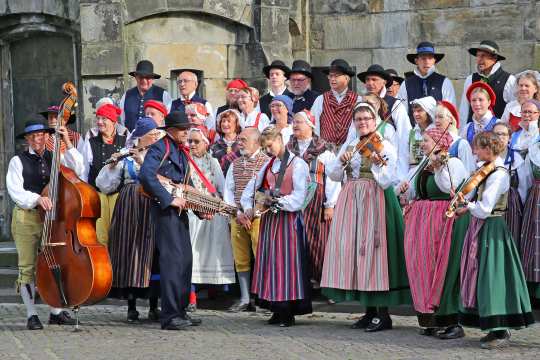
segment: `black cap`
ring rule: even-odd
[[[16,139],[22,139],[27,135],[37,132],[41,132],[54,133],[56,129],[50,128],[47,125],[40,121],[28,121],[25,123],[25,127],[23,132],[17,135]]]
[[[264,67],[263,70],[264,75],[265,73],[266,78],[269,78],[269,74],[271,69],[278,69],[282,70],[285,74],[285,76],[288,80],[291,71],[289,67],[287,67],[283,61],[279,60],[274,60],[271,64]]]
[[[386,81],[386,87],[390,87],[392,85],[393,81],[393,80],[389,73],[385,71],[383,67],[382,66],[377,64],[372,64],[374,65],[370,65],[366,71],[362,72],[357,75],[358,79],[365,83],[366,77],[370,75],[375,75],[380,77]]]
[[[430,42],[424,41],[419,43],[416,49],[416,53],[412,54],[407,54],[407,59],[410,63],[415,64],[415,60],[417,56],[425,54],[430,54],[434,56],[437,64],[445,55],[445,54],[435,52],[435,48],[433,44]]]
[[[174,127],[185,130],[190,128],[190,123],[186,114],[182,111],[171,111],[165,118],[165,125],[159,128],[160,129],[166,129],[172,127]]]
[[[505,60],[506,58],[499,53],[499,47],[497,43],[493,41],[489,40],[483,40],[478,47],[474,48],[469,48],[468,51],[471,55],[476,56],[478,50],[483,51],[484,51],[496,56],[498,61]]]
[[[312,71],[310,64],[303,60],[295,60],[292,65],[292,69],[291,69],[290,73],[300,73],[305,75],[311,78],[313,78]]]
[[[396,70],[391,68],[389,69],[384,70],[392,77],[394,81],[398,82],[400,85],[404,80],[404,78],[399,76]]]
[[[331,63],[329,68],[324,70],[323,69],[323,73],[328,74],[332,71],[338,71],[344,74],[348,75],[352,77],[355,76],[355,72],[345,60],[341,59],[336,59],[331,62]]]
[[[136,70],[128,73],[130,74],[128,75],[134,76],[139,75],[145,77],[151,77],[155,79],[160,79],[161,75],[154,73],[154,68],[153,63],[147,60],[142,60],[137,63]]]

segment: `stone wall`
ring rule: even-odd
[[[356,1],[310,0],[311,25],[308,32],[310,37],[309,49],[312,65],[326,65],[334,58],[341,57],[351,62],[360,71],[366,68],[369,64],[378,63],[385,67],[393,67],[401,73],[411,70],[412,66],[405,58],[406,53],[412,52],[419,41],[426,40],[433,42],[438,51],[446,53],[446,57],[438,65],[439,71],[453,79],[457,94],[461,95],[464,78],[476,69],[474,60],[465,50],[485,39],[491,39],[497,42],[508,59],[503,64],[506,69],[513,72],[540,67],[540,1],[506,0],[364,0]]]

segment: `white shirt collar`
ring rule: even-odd
[[[501,66],[502,65],[498,62],[496,62],[492,67],[490,71],[489,75],[487,75],[488,77],[494,74]],[[480,71],[477,71],[479,75],[486,76],[482,74],[481,75]]]
[[[286,86],[284,86],[277,94],[272,91],[272,89],[269,90],[269,94],[273,97],[280,95],[282,95],[286,89]]]
[[[479,126],[482,128],[483,128],[490,122],[493,117],[493,115],[491,111],[489,109],[481,118],[480,120],[477,120],[473,118],[475,125]]]
[[[425,79],[435,72],[436,71],[436,67],[434,66],[432,66],[428,71],[426,75],[425,76],[421,75],[417,68],[414,69],[414,74],[423,79]]]
[[[384,86],[379,95],[380,98],[384,98],[386,96],[387,90],[386,86]]]
[[[187,96],[189,97],[185,97],[181,95],[180,96],[181,100],[190,100],[194,97],[195,93],[195,91],[194,91]]]
[[[344,97],[349,89],[348,88],[347,86],[341,93],[336,92],[338,91],[332,90],[331,89],[332,94],[338,99]]]

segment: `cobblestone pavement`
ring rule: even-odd
[[[311,359],[514,359],[519,360],[537,358],[540,354],[540,326],[512,332],[512,346],[503,350],[491,351],[479,349],[478,338],[482,335],[479,331],[467,329],[467,336],[461,340],[443,341],[418,335],[415,316],[393,316],[394,330],[370,334],[348,328],[356,315],[339,313],[318,313],[297,318],[297,327],[281,328],[265,324],[266,314],[259,313],[245,314],[234,314],[221,311],[205,310],[197,311],[196,315],[203,319],[203,325],[184,331],[162,331],[158,324],[144,321],[134,326],[125,322],[126,306],[98,305],[81,309],[82,332],[74,333],[70,327],[46,326],[44,331],[26,331],[25,326],[25,310],[21,304],[0,304],[0,360],[21,359],[131,359]],[[47,306],[38,305],[40,319],[44,322],[48,319]],[[141,314],[146,318],[147,308],[140,308]]]

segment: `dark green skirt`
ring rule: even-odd
[[[437,310],[434,314],[418,314],[418,321],[420,326],[425,327],[445,327],[458,324],[458,317],[460,306],[460,276],[461,254],[464,240],[470,221],[470,214],[466,213],[455,220],[452,229],[451,247],[449,253],[448,265],[442,294],[439,306]]]
[[[392,187],[390,187],[384,191],[385,200],[386,222],[387,250],[389,281],[390,291],[364,291],[346,290],[331,288],[323,288],[322,293],[327,297],[337,302],[346,301],[359,301],[362,305],[369,306],[378,306],[383,307],[404,304],[411,304],[412,300],[409,287],[404,255],[404,228],[402,211]]]
[[[460,303],[459,323],[465,326],[475,327],[485,330],[519,329],[534,323],[527,286],[517,250],[514,242],[503,217],[495,216],[486,219],[479,234],[478,245],[478,275],[476,292],[477,304],[477,309],[464,309]]]

